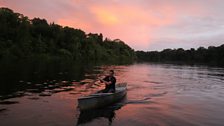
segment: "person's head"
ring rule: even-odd
[[[110,70],[109,72],[109,76],[114,76],[114,70]]]

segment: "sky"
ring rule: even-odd
[[[224,0],[0,0],[0,7],[7,7],[15,11],[23,14],[31,18],[38,17],[47,19],[50,22],[54,22],[63,26],[68,26],[83,30],[87,33],[103,33],[104,37],[107,37],[111,39],[120,39],[136,50],[152,51],[157,50],[162,50],[168,48],[185,48],[183,49],[197,48],[201,46],[205,47],[212,46],[218,46],[224,43]]]

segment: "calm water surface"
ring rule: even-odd
[[[55,67],[50,66],[39,72],[36,65],[31,71],[26,71],[15,69],[11,69],[11,74],[1,73],[5,75],[2,79],[0,102],[0,126],[6,126],[29,125],[36,126],[64,126],[87,125],[96,126],[100,125],[129,126],[224,126],[224,69],[201,66],[189,66],[165,64],[135,64],[131,65],[109,66],[99,66],[91,67],[87,69],[79,66],[72,67],[68,65],[63,67],[59,65]],[[81,96],[89,94],[103,88],[103,85],[95,85],[91,88],[86,89],[86,84],[95,78],[103,76],[108,69],[115,69],[118,82],[128,82],[128,92],[124,100],[118,103],[99,110],[93,110],[85,112],[80,112],[77,107],[77,98]]]

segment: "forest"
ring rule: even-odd
[[[224,44],[218,47],[210,46],[208,48],[200,47],[196,49],[192,48],[187,50],[181,49],[183,48],[175,49],[165,49],[161,51],[146,51],[148,52],[140,51],[136,51],[136,56],[137,54],[138,61],[142,61],[159,62],[164,62],[179,63],[196,64],[194,63],[201,64],[216,65],[220,66],[224,66]]]
[[[112,40],[103,36],[101,33],[86,33],[80,29],[71,28],[66,26],[64,27],[54,23],[48,23],[46,19],[34,18],[30,19],[22,14],[14,12],[14,11],[8,8],[0,8],[0,60],[11,59],[15,60],[20,59],[40,59],[62,58],[71,59],[77,61],[102,61],[111,62],[136,61],[158,62],[193,63],[208,64],[215,65],[224,66],[224,44],[217,47],[211,46],[207,48],[201,47],[197,49],[190,48],[192,49],[185,50],[181,48],[177,49],[165,49],[162,51],[135,51],[121,40],[119,39]]]
[[[65,26],[65,27],[58,25],[53,22],[49,23],[44,19],[36,18],[30,19],[22,14],[14,12],[14,11],[8,8],[0,8],[0,60],[9,59],[17,59],[40,58],[63,58],[75,60],[100,61],[133,61],[135,58],[135,51],[122,41],[123,40],[118,39],[112,40],[108,38],[104,38],[102,34],[92,33],[88,33],[88,34],[81,30]]]

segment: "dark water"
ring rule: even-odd
[[[84,125],[99,126],[97,125],[132,126],[224,126],[224,69],[211,67],[199,66],[189,66],[165,64],[134,64],[130,65],[102,66],[84,65],[81,63],[55,62],[48,65],[44,64],[26,63],[18,63],[14,66],[4,67],[1,68],[0,111],[0,126],[7,126],[28,125],[37,126],[63,126]],[[77,108],[77,98],[81,96],[89,94],[103,88],[103,85],[95,85],[91,88],[86,88],[86,84],[96,78],[104,75],[108,69],[115,69],[118,82],[128,82],[128,92],[126,97],[120,102],[102,109],[80,112]]]

